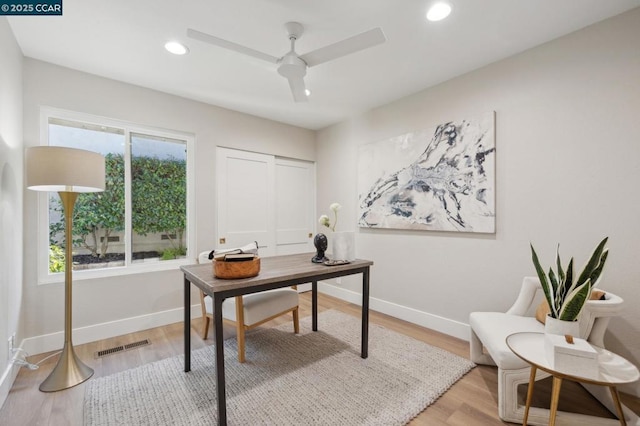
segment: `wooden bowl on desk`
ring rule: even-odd
[[[257,255],[255,258],[248,260],[213,260],[213,270],[215,278],[226,279],[237,279],[254,277],[258,275],[260,270],[260,259]]]

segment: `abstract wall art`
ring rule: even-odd
[[[406,134],[378,142],[363,145],[359,148],[358,165],[359,227],[486,233],[495,233],[495,114],[491,112],[477,117],[439,124],[435,128]]]

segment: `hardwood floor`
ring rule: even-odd
[[[42,393],[37,388],[53,367],[57,357],[52,357],[34,371],[22,368],[0,413],[0,425],[49,425],[53,426],[82,425],[84,388],[84,383],[68,390],[52,393]],[[183,331],[182,322],[77,346],[76,353],[95,370],[94,377],[101,377],[154,361],[182,354],[183,348]],[[411,422],[410,426],[441,425],[459,426],[480,425],[503,425],[497,414],[497,369],[493,367],[477,366],[434,403]],[[372,322],[467,358],[469,354],[469,343],[461,340],[372,311],[369,318]],[[612,418],[611,414],[578,384],[567,381],[563,384],[559,409]],[[320,293],[318,306],[320,311],[334,309],[359,317],[360,307]],[[95,359],[94,354],[98,351],[139,341],[149,339],[153,344]],[[536,385],[533,405],[548,408],[551,386],[548,380]],[[192,349],[212,345],[211,330],[207,341],[200,338],[201,322],[199,318],[192,321]],[[303,318],[311,314],[310,293],[303,293],[300,299],[300,314]],[[636,411],[640,413],[640,400],[623,394],[623,402]],[[281,317],[264,325],[272,326],[291,321],[286,317]],[[36,363],[50,354],[43,354],[29,358],[30,362]],[[235,335],[234,328],[225,326],[225,338]],[[527,392],[523,386],[522,393]],[[250,340],[250,331],[247,335]]]

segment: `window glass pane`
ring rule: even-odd
[[[88,193],[79,194],[73,214],[73,270],[80,270],[102,268],[124,265],[125,255],[124,229],[125,225],[124,150],[124,130],[65,120],[49,118],[49,145],[83,149],[97,152],[105,156],[106,170],[106,187],[104,192]],[[64,218],[60,201],[57,193],[49,193],[49,273],[64,272]]]
[[[186,141],[132,133],[131,138],[132,244],[134,263],[182,258],[186,257],[186,238],[187,212],[186,145]]]

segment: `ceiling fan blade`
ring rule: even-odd
[[[332,44],[318,49],[300,56],[305,62],[310,67],[362,50],[366,49],[385,42],[386,38],[383,32],[379,27],[373,29]]]
[[[304,81],[302,77],[292,77],[288,79],[289,83],[295,102],[307,102],[308,98],[306,92],[306,87]]]
[[[279,58],[258,51],[232,42],[192,29],[187,29],[187,35],[188,37],[234,51],[263,60],[273,63],[277,63]]]

